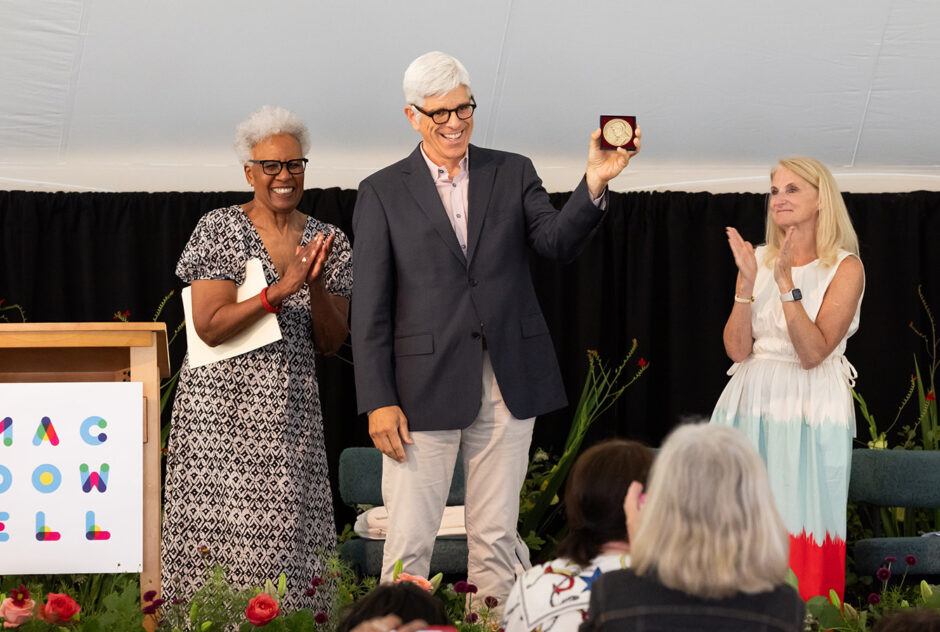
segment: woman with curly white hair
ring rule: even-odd
[[[774,504],[767,473],[757,451],[741,431],[717,425],[701,424],[678,427],[668,438],[654,461],[650,476],[648,502],[644,502],[641,483],[631,484],[624,505],[631,548],[632,568],[604,573],[593,584],[588,619],[580,628],[582,632],[642,630],[648,632],[684,630],[789,631],[800,631],[806,610],[797,591],[787,584],[788,534]]]
[[[254,197],[246,203],[210,211],[200,219],[180,257],[175,273],[191,286],[192,318],[196,333],[210,347],[228,340],[266,315],[275,313],[282,339],[234,357],[195,367],[185,357],[174,402],[167,466],[162,562],[163,597],[187,599],[205,580],[207,566],[223,565],[234,585],[248,588],[285,573],[289,589],[285,601],[291,608],[317,606],[317,595],[303,590],[313,576],[324,573],[315,552],[334,548],[336,540],[315,368],[315,354],[335,354],[347,336],[347,314],[352,282],[351,251],[347,238],[337,228],[299,212],[310,140],[307,128],[297,115],[280,107],[264,106],[237,127],[235,147]],[[235,289],[245,280],[248,260],[260,259],[267,285],[257,294],[239,302]]]

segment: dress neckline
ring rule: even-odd
[[[232,207],[236,209],[251,230],[254,237],[257,241],[264,256],[265,262],[272,272],[275,279],[275,283],[279,282],[281,278],[279,273],[254,223],[245,211],[244,207],[240,204],[237,204]],[[298,245],[303,245],[309,242],[310,238],[308,234],[311,228],[311,223],[312,217],[305,214],[305,222],[300,241]]]

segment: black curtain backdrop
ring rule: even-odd
[[[731,363],[724,354],[720,334],[731,307],[736,270],[723,231],[730,224],[752,243],[762,242],[766,200],[763,194],[664,193],[611,194],[606,220],[574,263],[564,265],[532,256],[533,276],[555,344],[572,406],[539,419],[532,446],[559,451],[587,369],[586,350],[591,348],[616,365],[636,338],[640,346],[632,362],[645,358],[651,368],[591,430],[586,444],[614,435],[642,440],[655,445],[685,416],[708,415],[727,379],[725,372]],[[208,210],[249,200],[249,192],[183,193],[37,193],[0,191],[0,307],[21,304],[30,322],[110,321],[116,311],[130,310],[131,320],[150,321],[163,296],[175,290],[161,316],[171,333],[183,319],[174,265],[197,220]],[[860,238],[867,279],[859,332],[849,341],[847,355],[860,372],[857,386],[884,429],[891,421],[910,381],[913,354],[924,346],[907,325],[930,331],[916,291],[921,283],[931,309],[940,311],[940,196],[937,191],[896,194],[847,194],[845,198]],[[365,418],[357,418],[352,367],[338,358],[324,358],[319,364],[319,382],[334,491],[337,459],[343,447],[370,445]],[[351,221],[356,191],[333,188],[306,190],[300,210],[341,227],[352,240]],[[178,368],[186,344],[182,332],[170,349],[173,366]],[[352,520],[352,512],[337,505],[339,525]],[[560,207],[569,193],[552,194],[553,203]],[[868,439],[867,429],[860,418],[859,440]],[[340,354],[350,359],[348,347]]]

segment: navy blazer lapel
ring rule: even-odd
[[[466,266],[467,260],[458,242],[456,235],[445,210],[430,174],[419,145],[406,161],[402,170],[403,178],[407,188],[442,239],[460,261]]]
[[[478,245],[482,228],[491,197],[496,168],[489,154],[470,144],[469,148],[468,167],[470,176],[468,198],[468,231],[467,258],[471,262]]]

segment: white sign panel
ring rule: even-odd
[[[28,574],[142,572],[142,384],[138,382],[110,383],[30,383],[0,384],[0,574]]]

